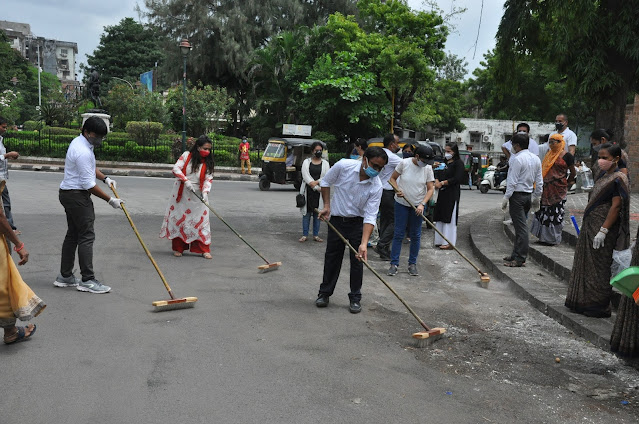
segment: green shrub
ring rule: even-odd
[[[129,121],[126,125],[126,131],[132,139],[142,146],[149,146],[158,139],[164,126],[158,122],[151,122]]]
[[[23,124],[23,129],[26,131],[36,131],[41,129],[43,124],[39,121],[35,121],[29,120],[30,121],[25,121]]]
[[[62,127],[46,126],[44,128],[43,126],[43,131],[51,134],[60,135],[69,135],[78,136],[80,132],[76,129]]]

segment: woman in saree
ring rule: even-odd
[[[603,144],[598,153],[598,164],[601,171],[589,196],[589,201],[584,212],[582,226],[577,243],[565,306],[577,313],[592,317],[610,317],[611,312],[610,300],[612,289],[610,284],[612,257],[613,250],[623,250],[629,247],[629,189],[627,176],[618,169],[617,164],[621,158],[621,148],[617,145]]]
[[[639,357],[639,304],[632,298],[622,295],[617,311],[616,320],[611,336],[610,345],[611,343],[611,351],[616,352],[623,356],[630,357]],[[635,243],[630,266],[639,266],[639,243]],[[639,230],[637,236],[639,239]]]
[[[27,321],[39,314],[46,306],[42,300],[38,298],[22,279],[14,262],[11,257],[7,240],[14,244],[14,248],[20,259],[17,265],[23,265],[27,263],[29,256],[28,251],[12,229],[4,214],[3,208],[0,208],[0,233],[3,237],[0,241],[0,325],[4,330],[4,344],[10,344],[28,340],[36,331],[36,324],[30,324],[24,327],[16,326],[16,320]]]
[[[569,153],[565,151],[565,142],[562,134],[552,134],[548,140],[549,150],[542,161],[543,193],[542,191],[540,210],[533,215],[531,233],[538,238],[540,243],[555,245],[561,243],[565,206],[568,189],[573,183],[576,175],[574,164],[574,157]],[[567,177],[570,170],[570,178]]]

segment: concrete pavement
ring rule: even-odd
[[[471,226],[470,238],[474,253],[479,256],[490,274],[509,282],[512,288],[533,306],[588,341],[605,350],[609,350],[609,342],[616,314],[609,318],[591,318],[570,312],[564,303],[573,262],[577,237],[576,231],[570,219],[570,214],[575,215],[580,225],[584,209],[587,203],[587,193],[569,194],[566,205],[566,217],[561,245],[555,246],[547,246],[534,243],[535,237],[531,235],[529,257],[524,268],[511,268],[503,266],[503,257],[511,252],[514,238],[514,228],[503,223],[503,213],[497,209],[475,219]],[[631,210],[630,232],[634,241],[639,225],[639,198],[631,198]],[[620,294],[614,289],[613,302],[614,308],[618,303]]]

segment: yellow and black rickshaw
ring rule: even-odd
[[[292,183],[296,189],[300,188],[302,182],[301,167],[304,160],[312,155],[311,146],[314,142],[320,142],[323,146],[323,159],[328,160],[328,153],[325,143],[315,139],[295,138],[277,138],[270,138],[262,157],[262,169],[259,175],[259,189],[265,191],[269,189],[271,183],[282,184],[288,184]]]

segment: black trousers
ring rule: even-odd
[[[323,280],[319,290],[319,295],[331,296],[334,292],[341,269],[344,254],[345,244],[333,230],[329,226],[326,249],[323,276]],[[349,242],[356,250],[361,243],[363,228],[363,218],[359,217],[351,218],[346,218],[335,216],[331,216],[330,222]],[[361,299],[361,292],[363,272],[363,265],[349,249],[350,255],[350,288],[349,299],[353,302],[359,302]]]
[[[86,190],[59,190],[59,199],[65,210],[67,219],[68,229],[62,247],[62,251],[60,272],[64,278],[72,275],[75,261],[75,253],[77,248],[80,269],[83,281],[94,279],[93,262],[93,245],[95,238],[94,226],[95,216],[91,194]]]
[[[514,260],[525,263],[529,248],[529,231],[527,221],[528,213],[531,207],[531,193],[519,192],[514,192],[509,200],[509,211],[513,224],[515,232],[515,239],[512,253],[511,255]]]
[[[395,207],[394,190],[383,190],[380,206],[379,235],[379,239],[377,246],[378,251],[390,257],[390,249],[394,234],[394,211]]]

